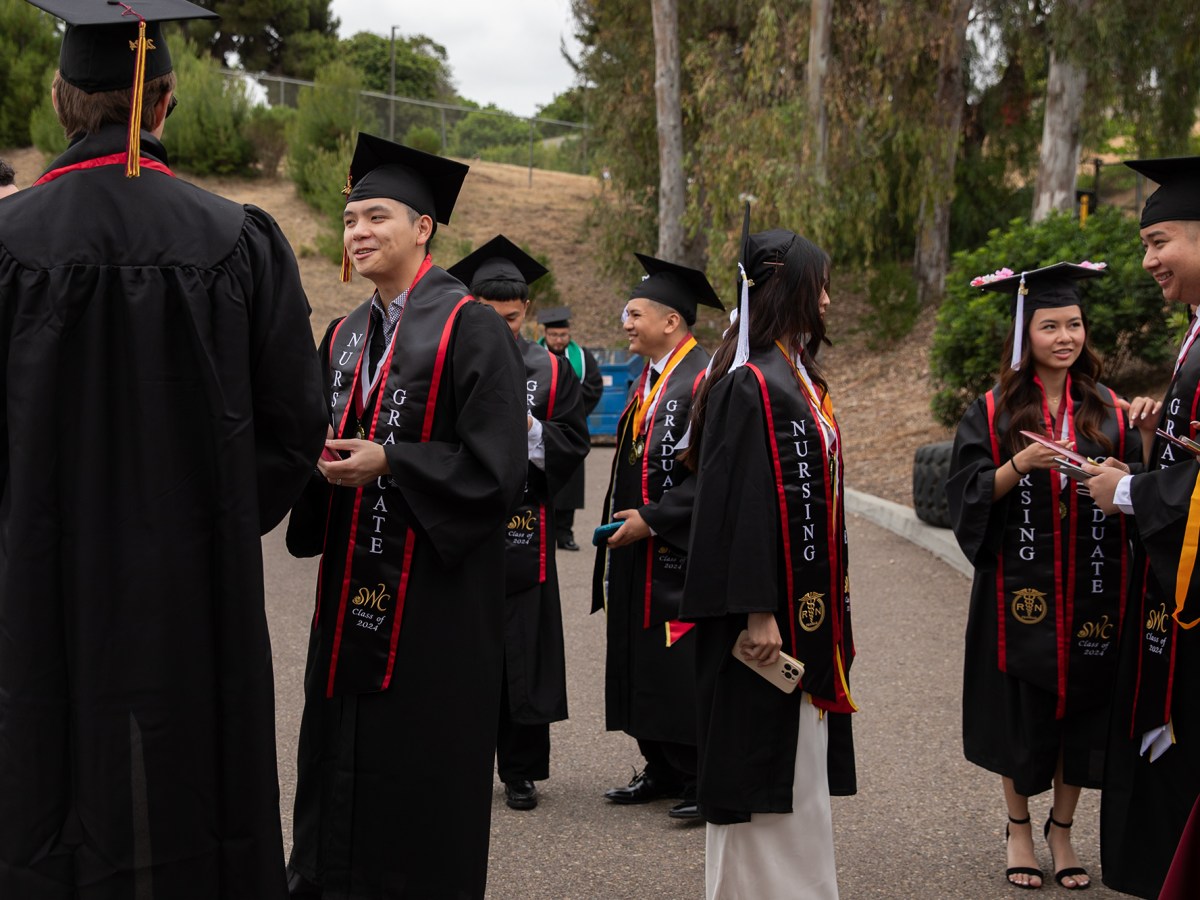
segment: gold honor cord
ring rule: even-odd
[[[836,421],[831,397],[828,392],[819,398],[809,379],[801,371],[792,355],[780,341],[776,340],[776,345],[791,367],[801,389],[818,411],[823,439],[829,459],[828,463],[832,490],[836,498],[839,489],[837,477],[838,455],[832,443],[825,435],[837,435]]]
[[[1176,608],[1171,617],[1181,628],[1188,630],[1200,623],[1200,617],[1189,622],[1184,622],[1181,617],[1186,605],[1188,590],[1195,566],[1198,549],[1200,549],[1200,481],[1192,492],[1177,576],[1175,592]]]

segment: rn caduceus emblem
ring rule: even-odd
[[[1041,621],[1047,614],[1046,594],[1031,588],[1027,588],[1015,591],[1012,606],[1012,614],[1021,624],[1033,625]]]
[[[818,592],[810,592],[797,599],[798,621],[802,629],[807,632],[814,632],[823,624],[825,617],[825,605],[822,594]]]

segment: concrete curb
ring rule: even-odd
[[[862,492],[846,488],[845,505],[847,512],[864,518],[900,536],[930,552],[969,578],[973,577],[974,569],[962,552],[951,530],[934,527],[918,519],[911,508]]]

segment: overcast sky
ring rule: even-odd
[[[524,116],[535,115],[536,109],[573,85],[573,73],[559,51],[564,39],[571,54],[576,54],[569,0],[435,0],[419,3],[408,0],[332,0],[331,9],[341,21],[340,37],[348,37],[360,31],[370,31],[390,37],[393,24],[398,35],[424,34],[446,48],[458,94],[483,105],[493,103],[505,110]]]

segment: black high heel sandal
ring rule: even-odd
[[[1021,874],[1038,877],[1040,881],[1044,881],[1044,875],[1041,869],[1025,866],[1007,867],[1005,875],[1010,885],[1022,889],[1040,889],[1042,884],[1019,883],[1012,880],[1011,876]],[[1030,817],[1026,815],[1025,819],[1016,819],[1009,815],[1008,817],[1009,823],[1020,825],[1030,824]],[[1010,835],[1009,825],[1006,823],[1005,840],[1007,845]]]
[[[1054,880],[1063,888],[1069,890],[1085,890],[1091,886],[1090,877],[1086,869],[1082,867],[1071,867],[1054,871]],[[1067,831],[1073,826],[1073,821],[1064,824],[1054,819],[1052,809],[1044,826],[1044,836],[1048,842],[1051,825]],[[1075,885],[1070,887],[1063,884],[1064,879],[1069,877],[1077,879]],[[1080,875],[1089,877],[1089,881],[1081,884],[1078,880]],[[1053,850],[1052,855],[1053,862]]]

